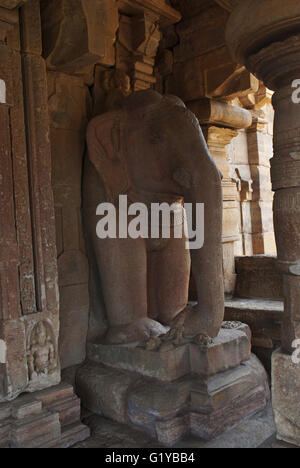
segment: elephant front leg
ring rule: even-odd
[[[193,204],[193,229],[197,231],[201,230],[201,225],[197,226],[196,211],[196,203],[204,203],[204,243],[202,248],[191,249],[192,271],[196,284],[198,303],[196,307],[186,309],[185,330],[185,335],[207,335],[212,338],[217,336],[221,327],[224,317],[224,293],[223,270],[222,237],[222,193],[220,173],[212,164],[205,172],[207,177],[202,179],[200,183],[194,186],[190,192],[185,196],[185,201]]]
[[[143,239],[98,239],[94,237],[94,248],[100,273],[108,319],[109,324],[109,328],[103,342],[107,344],[122,344],[147,341],[151,336],[158,336],[166,332],[165,328],[155,321],[148,318],[147,303],[147,256],[145,243]]]

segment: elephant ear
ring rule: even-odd
[[[121,145],[123,137],[121,114],[117,113],[107,113],[95,118],[89,123],[87,133],[87,141],[89,158],[104,183],[107,195],[107,200],[113,203],[117,203],[120,194],[126,194],[130,187],[127,168]]]

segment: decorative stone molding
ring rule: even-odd
[[[117,47],[117,67],[127,73],[131,78],[133,90],[146,89],[155,83],[156,79],[153,75],[155,59],[161,36],[157,19],[144,13],[142,16],[130,17],[123,15],[120,18]]]

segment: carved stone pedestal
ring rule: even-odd
[[[80,422],[80,401],[74,394],[72,386],[65,384],[60,385],[32,394],[27,394],[19,397],[12,402],[0,404],[0,446],[10,446],[14,448],[67,448],[89,437],[89,429]]]
[[[229,322],[224,324],[217,338],[207,345],[198,344],[191,341],[186,341],[177,346],[171,342],[164,343],[159,351],[149,351],[139,347],[117,346],[109,346],[90,344],[88,350],[89,360],[77,373],[77,390],[85,406],[93,412],[122,423],[136,426],[164,445],[171,446],[188,433],[207,440],[213,438],[246,417],[264,408],[269,397],[269,392],[266,374],[262,366],[255,356],[251,355],[250,330],[246,325]]]

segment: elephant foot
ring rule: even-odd
[[[104,344],[119,345],[124,344],[137,343],[141,344],[147,342],[149,339],[158,337],[167,333],[170,329],[165,327],[158,322],[154,320],[147,318],[143,318],[129,324],[110,328],[107,333],[104,340]]]
[[[207,318],[208,314],[203,312],[198,305],[194,306],[187,306],[173,321],[171,325],[171,329],[169,333],[173,333],[177,336],[191,337],[204,336],[208,338],[213,338],[217,336],[221,327],[221,324],[219,328],[209,320]]]

